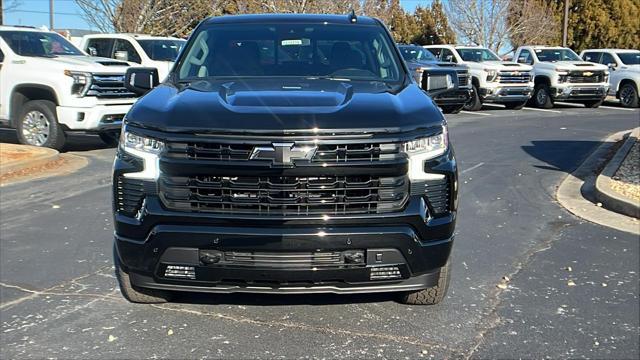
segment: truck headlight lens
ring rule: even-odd
[[[446,151],[448,144],[446,129],[446,126],[443,126],[443,133],[406,142],[402,144],[402,150],[410,156],[421,155],[427,154],[429,158],[440,156]]]
[[[135,134],[127,130],[126,125],[123,125],[119,146],[122,151],[139,158],[143,160],[144,165],[144,169],[139,172],[125,173],[124,176],[128,178],[151,180],[158,180],[160,173],[159,163],[160,155],[164,149],[164,142],[159,140]]]
[[[491,82],[495,81],[497,78],[497,72],[496,70],[488,69],[483,69],[487,72],[486,81]]]
[[[67,70],[64,70],[64,74],[71,77],[73,80],[72,88],[71,89],[71,93],[75,95],[84,96],[88,90],[91,84],[92,77],[92,73],[83,72],[79,72]]]

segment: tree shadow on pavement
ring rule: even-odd
[[[549,141],[546,140],[542,141],[531,141],[531,145],[525,145],[521,147],[525,152],[536,159],[548,164],[546,165],[532,165],[536,168],[564,172],[568,174],[574,172],[587,157],[603,143],[599,141],[565,141],[557,140]]]
[[[65,147],[61,152],[67,152],[86,151],[110,148],[111,146],[106,145],[97,135],[77,134],[68,135]],[[18,141],[15,130],[6,128],[0,129],[0,142],[5,143],[11,143],[18,144]]]

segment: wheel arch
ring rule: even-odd
[[[631,84],[635,89],[637,93],[638,91],[638,84],[633,80],[629,78],[624,78],[626,79],[623,79],[619,82],[618,87],[616,93],[616,98],[619,99],[620,97],[620,91],[624,85],[629,84]]]
[[[549,77],[545,75],[536,75],[534,79],[534,83],[535,85],[542,84],[549,86],[551,85],[551,81]]]
[[[10,98],[10,109],[9,118],[11,127],[15,127],[19,114],[19,108],[27,102],[33,100],[45,100],[50,101],[57,105],[59,104],[55,90],[50,86],[39,84],[20,84],[13,88]]]

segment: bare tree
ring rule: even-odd
[[[555,2],[543,0],[510,0],[509,14],[507,19],[510,43],[513,50],[519,46],[526,44],[555,44],[559,42],[561,34],[560,30],[560,11],[559,4]]]
[[[83,17],[87,22],[103,32],[121,31],[120,26],[122,13],[119,10],[122,4],[123,0],[75,0],[76,3],[83,12]]]
[[[445,4],[451,25],[458,34],[462,41],[484,46],[488,47],[498,52],[508,41],[509,37],[507,19],[509,8],[509,0],[450,0]]]
[[[16,10],[18,7],[22,5],[21,1],[19,0],[10,0],[6,1],[0,0],[0,25],[3,24],[3,14],[5,13],[9,13]]]

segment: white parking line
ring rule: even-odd
[[[489,113],[485,113],[474,111],[475,112],[464,111],[460,111],[460,113],[469,114],[475,115],[476,114],[481,115],[490,116],[493,115]]]
[[[555,104],[557,104],[567,106],[575,107],[584,108],[584,105],[582,104],[571,103],[563,102],[555,102]]]
[[[561,111],[545,109],[534,108],[530,107],[524,107],[523,110],[527,110],[540,111],[545,112],[558,113],[562,113]]]
[[[480,167],[486,163],[483,162],[481,162],[469,168],[462,171],[461,172],[461,173],[465,173]]]
[[[634,111],[634,109],[625,108],[615,107],[601,105],[600,108],[610,109],[626,111]]]

